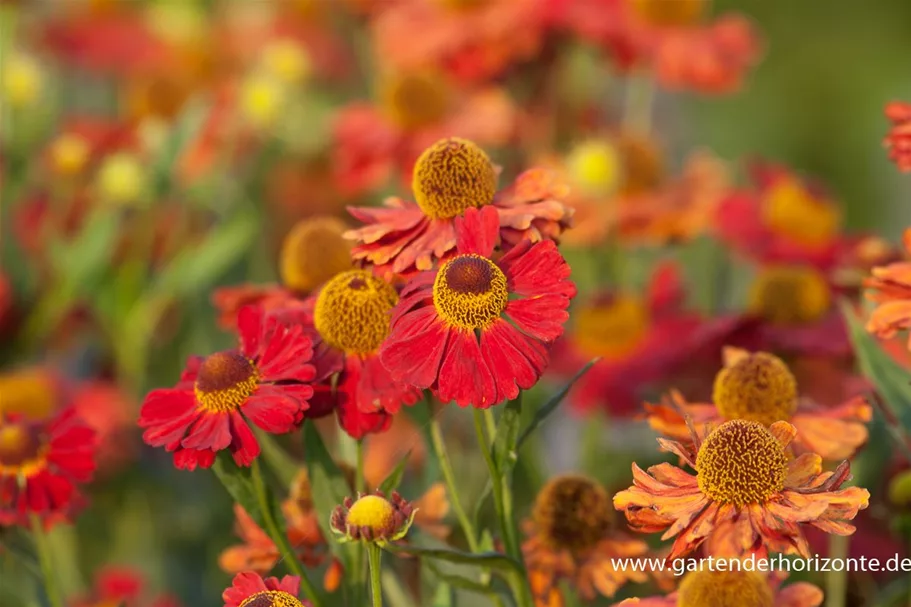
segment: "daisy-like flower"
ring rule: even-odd
[[[33,513],[43,517],[52,517],[69,513],[81,498],[77,486],[91,480],[94,470],[95,432],[80,419],[72,408],[68,408],[37,421],[19,413],[0,413],[0,524],[28,524],[28,515]]]
[[[279,260],[279,272],[282,284],[264,285],[242,285],[234,287],[224,287],[215,291],[212,300],[219,313],[219,324],[229,328],[236,326],[238,310],[247,305],[259,305],[268,311],[298,304],[304,298],[335,275],[353,267],[350,255],[351,245],[342,235],[346,229],[345,224],[337,218],[329,216],[319,216],[304,219],[295,224],[285,237],[282,243]]]
[[[218,451],[229,449],[237,465],[248,467],[259,454],[260,447],[248,423],[251,422],[266,432],[279,434],[291,431],[301,422],[313,392],[314,367],[310,363],[313,347],[302,326],[287,324],[255,307],[249,306],[241,310],[238,318],[239,348],[191,358],[179,382],[174,388],[154,390],[147,395],[140,412],[139,425],[146,429],[142,437],[146,443],[174,453],[174,465],[180,469],[210,468]]]
[[[95,575],[95,581],[91,592],[87,595],[68,601],[68,607],[106,607],[112,605],[116,605],[124,607],[179,607],[180,603],[174,598],[168,595],[151,595],[147,589],[146,581],[141,573],[133,568],[120,566],[109,566],[98,571]]]
[[[626,599],[613,607],[817,607],[822,604],[824,594],[818,587],[806,582],[799,582],[781,587],[786,575],[778,572],[766,576],[755,572],[734,569],[725,571],[701,569],[687,573],[678,589],[664,596]]]
[[[884,142],[889,151],[889,156],[903,173],[911,171],[911,103],[895,101],[888,104],[885,109],[885,114],[892,124],[891,128]]]
[[[550,480],[541,490],[536,498],[531,518],[525,526],[529,536],[523,547],[530,578],[535,581],[534,588],[537,604],[549,606],[552,594],[562,580],[568,580],[584,600],[593,600],[597,594],[610,597],[627,581],[644,582],[647,578],[645,572],[615,569],[612,560],[644,556],[648,551],[647,544],[613,528],[614,515],[608,493],[596,482],[583,476],[565,475]]]
[[[826,460],[839,460],[850,458],[867,440],[869,434],[865,425],[872,417],[872,409],[863,397],[855,397],[836,407],[824,408],[806,399],[799,398],[797,382],[787,365],[778,357],[764,352],[752,353],[728,347],[725,351],[725,366],[717,375],[714,382],[713,403],[687,403],[678,392],[672,392],[663,403],[656,405],[646,404],[649,423],[653,429],[676,440],[685,441],[690,437],[688,423],[696,427],[717,426],[728,420],[739,419],[758,422],[768,427],[778,421],[789,421],[798,431],[792,446],[797,453],[816,453]]]
[[[449,137],[436,142],[422,153],[415,164],[412,185],[416,203],[396,198],[386,199],[385,208],[349,208],[350,213],[367,225],[350,231],[345,235],[358,242],[353,251],[353,257],[374,264],[380,273],[406,275],[431,268],[435,260],[444,260],[452,255],[456,246],[455,219],[471,208],[489,206],[497,211],[498,225],[504,250],[524,240],[555,240],[569,224],[572,211],[560,201],[567,193],[566,187],[556,181],[550,172],[532,169],[520,175],[510,187],[497,193],[497,170],[486,153],[470,140]]]
[[[833,472],[822,472],[822,458],[810,452],[790,460],[786,451],[798,431],[790,423],[780,421],[767,428],[759,422],[733,420],[724,423],[703,438],[694,432],[692,448],[677,442],[657,439],[664,449],[678,455],[696,472],[696,476],[668,463],[651,466],[646,473],[633,463],[633,486],[614,495],[615,509],[623,511],[632,529],[646,533],[664,531],[663,539],[676,538],[668,558],[672,560],[687,555],[703,544],[707,554],[722,557],[738,557],[751,553],[763,556],[771,551],[809,557],[810,551],[801,526],[808,525],[832,534],[851,535],[855,529],[848,521],[869,505],[869,491],[858,487],[839,488],[850,479],[850,466],[846,460]]]
[[[755,162],[749,167],[754,188],[732,192],[718,207],[715,220],[718,236],[733,249],[753,259],[768,264],[805,264],[824,269],[831,268],[843,254],[847,243],[841,233],[843,216],[841,209],[820,184],[802,177],[783,166],[765,162]]]
[[[572,316],[572,324],[566,336],[554,345],[554,372],[569,377],[594,356],[601,359],[573,387],[573,403],[581,409],[586,410],[605,404],[616,414],[626,414],[639,410],[642,389],[681,371],[683,366],[709,356],[715,357],[723,344],[741,323],[739,319],[725,316],[710,320],[684,307],[685,293],[681,275],[676,265],[665,263],[655,268],[644,294],[602,292],[577,305]]]
[[[412,405],[421,398],[421,390],[390,375],[379,360],[378,351],[390,332],[390,313],[399,299],[397,291],[391,284],[367,270],[355,269],[338,274],[324,285],[307,303],[312,312],[308,321],[314,343],[317,391],[310,416],[318,416],[336,410],[342,428],[354,438],[362,438],[366,433],[385,431],[391,422],[391,417],[403,405]]]
[[[280,580],[275,577],[262,578],[259,574],[251,572],[243,572],[236,575],[232,581],[232,586],[224,591],[222,597],[225,607],[310,607],[309,601],[303,601],[298,598],[300,582],[300,578],[296,576],[285,576]]]
[[[50,369],[43,367],[37,366],[18,369],[0,374],[0,393],[2,397],[0,401],[0,418],[5,415],[18,414],[32,420],[48,419],[60,405],[62,397],[60,381]]]
[[[498,236],[498,214],[493,207],[479,210],[471,208],[455,224],[458,253],[435,270],[418,274],[404,288],[401,299],[393,311],[390,335],[381,347],[380,358],[392,377],[422,388],[430,388],[442,402],[455,401],[458,405],[485,408],[518,396],[519,391],[533,387],[548,364],[548,347],[562,332],[570,300],[577,292],[569,277],[570,269],[552,241],[535,243],[525,240],[513,247],[496,262],[491,259]]]
[[[867,330],[883,339],[890,339],[901,331],[911,330],[911,261],[907,260],[893,263],[887,266],[874,268],[871,277],[865,281],[864,285],[872,291],[866,296],[877,304],[867,323]],[[903,241],[907,254],[911,260],[911,227],[904,231]],[[907,347],[911,351],[911,333],[909,333]]]
[[[339,535],[338,542],[360,541],[381,545],[401,539],[406,535],[414,521],[417,510],[412,503],[406,500],[395,491],[388,500],[382,492],[378,491],[372,494],[359,495],[357,499],[346,498],[343,505],[339,506],[333,511],[330,522],[333,532]]]

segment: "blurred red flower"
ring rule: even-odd
[[[889,151],[889,156],[896,164],[901,171],[906,172],[911,171],[911,103],[905,102],[892,102],[886,105],[885,111],[887,118],[892,122],[892,126],[885,140],[885,144]]]

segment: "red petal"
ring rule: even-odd
[[[504,313],[523,331],[529,335],[545,341],[551,342],[563,334],[563,326],[570,316],[566,310],[570,301],[561,295],[545,295],[538,297],[531,297],[513,300],[508,303]]]
[[[570,268],[551,240],[532,244],[518,244],[500,259],[498,265],[507,276],[509,292],[527,296],[552,294],[572,298],[576,293],[575,285],[569,280]]]
[[[443,403],[453,401],[462,407],[470,405],[480,408],[487,408],[500,402],[494,377],[481,353],[479,345],[474,333],[453,329],[450,333],[449,344],[443,358],[438,380],[437,395]]]
[[[392,376],[399,380],[421,388],[426,388],[434,385],[437,379],[442,357],[451,331],[437,317],[434,308],[427,308],[402,317],[402,321],[382,346],[379,355],[382,363]],[[399,325],[406,328],[397,331]],[[407,325],[413,321],[412,327]]]
[[[240,339],[242,353],[248,358],[254,358],[260,348],[260,342],[262,334],[263,324],[263,309],[259,306],[249,305],[242,307],[238,314],[237,328]]]
[[[198,449],[204,448],[216,451],[224,449],[230,445],[232,440],[227,413],[217,413],[205,412],[201,414],[188,430],[187,436],[182,439],[181,446],[185,448]]]
[[[499,214],[494,206],[485,206],[480,209],[472,208],[466,209],[463,216],[456,218],[455,225],[457,248],[460,253],[474,253],[486,257],[490,257],[497,243],[499,232]]]
[[[252,431],[239,413],[236,411],[230,414],[230,418],[231,432],[233,439],[230,447],[235,463],[240,466],[249,466],[252,462],[260,453],[260,447]]]

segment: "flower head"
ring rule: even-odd
[[[556,590],[560,580],[567,579],[587,601],[593,599],[596,593],[610,597],[627,581],[646,581],[644,572],[622,571],[613,567],[613,559],[644,555],[648,549],[644,542],[631,538],[613,527],[614,516],[608,494],[602,486],[587,477],[576,475],[563,475],[550,480],[541,490],[535,500],[531,519],[525,525],[529,538],[523,547],[530,577],[535,580],[534,589],[540,601]]]
[[[4,101],[11,107],[19,109],[24,108],[36,103],[44,91],[45,74],[37,61],[31,56],[21,53],[12,53],[8,51],[9,55],[4,59],[2,67],[2,78],[0,78],[0,92]]]
[[[887,266],[873,268],[871,277],[864,282],[865,286],[872,290],[866,296],[877,304],[876,309],[872,312],[867,324],[867,330],[883,339],[889,339],[901,331],[911,330],[911,261],[899,261]],[[911,256],[911,227],[905,230],[903,241],[908,256]],[[907,349],[911,350],[911,333],[909,333]]]
[[[389,500],[381,491],[373,494],[359,495],[357,501],[347,497],[342,506],[338,506],[332,514],[330,523],[333,531],[341,536],[339,542],[354,541],[374,542],[382,545],[389,542],[399,540],[405,536],[413,523],[417,511],[412,504],[400,496],[397,492],[393,492]]]
[[[695,435],[692,449],[674,441],[658,440],[665,449],[677,454],[696,471],[696,477],[667,463],[650,467],[647,474],[633,464],[634,486],[614,496],[614,507],[625,514],[632,528],[642,532],[664,531],[664,539],[677,536],[668,559],[674,559],[688,554],[705,542],[708,553],[716,556],[737,557],[750,553],[778,552],[808,556],[809,548],[801,526],[809,525],[834,534],[851,535],[855,528],[847,522],[868,505],[869,493],[859,487],[840,488],[850,477],[849,464],[845,461],[833,472],[822,472],[820,456],[808,453],[790,460],[785,451],[797,432],[790,423],[779,421],[768,428],[757,422],[733,420],[720,425],[703,438]]]
[[[179,607],[177,600],[169,595],[153,595],[149,590],[143,575],[137,570],[131,567],[123,566],[106,566],[96,572],[93,587],[89,594],[68,601],[67,606],[72,607],[105,607],[111,605],[118,605],[126,607]]]
[[[829,311],[832,301],[831,290],[825,277],[817,270],[808,266],[770,266],[762,269],[754,280],[749,293],[749,311],[772,323],[785,325],[807,323],[819,320]]]
[[[520,389],[528,389],[537,382],[548,362],[548,346],[562,333],[569,303],[577,291],[569,278],[569,267],[552,242],[533,243],[523,240],[497,261],[491,259],[497,238],[497,214],[494,208],[485,207],[480,210],[470,209],[456,222],[458,252],[435,271],[423,272],[410,280],[393,312],[390,335],[380,350],[380,357],[391,376],[420,388],[431,388],[443,402],[454,401],[459,405],[486,408],[517,396]]]
[[[232,581],[232,586],[224,591],[222,598],[224,602],[224,607],[309,607],[310,603],[306,601],[301,601],[298,597],[299,592],[300,578],[295,576],[285,576],[280,580],[274,577],[263,578],[258,574],[251,572],[243,572],[237,574]]]
[[[0,413],[0,524],[24,523],[31,512],[43,517],[65,514],[81,499],[76,486],[91,480],[94,471],[95,434],[77,415],[73,408],[67,408],[51,416],[36,420],[17,413]]]
[[[396,71],[381,78],[379,85],[379,98],[382,109],[394,125],[406,131],[412,131],[438,123],[448,114],[450,103],[450,93],[447,81],[441,74],[433,70]]]
[[[299,221],[286,235],[281,247],[279,270],[282,283],[286,288],[296,293],[308,293],[337,274],[351,267],[350,245],[342,236],[346,226],[339,220],[332,217],[316,217]]]
[[[906,172],[911,171],[911,103],[895,101],[888,104],[885,109],[886,116],[891,121],[892,126],[884,142],[889,152],[889,156],[896,164],[901,171]]]
[[[542,169],[524,172],[508,189],[496,192],[497,171],[486,154],[475,144],[465,139],[445,138],[425,149],[415,165],[412,182],[416,204],[395,198],[388,199],[384,209],[350,208],[351,215],[365,223],[363,227],[350,231],[345,235],[358,243],[353,250],[353,258],[374,264],[380,273],[408,275],[431,268],[435,260],[444,260],[453,254],[456,243],[455,222],[467,209],[490,206],[497,211],[497,223],[505,250],[524,240],[555,240],[569,224],[572,212],[559,199],[566,194],[566,187]]]
[[[785,363],[779,358],[771,354],[761,352],[753,354],[747,354],[724,368],[717,374],[714,385],[713,399],[721,415],[728,419],[741,419],[760,422],[768,426],[777,421],[790,419],[797,407],[797,382]]]
[[[273,315],[267,315],[260,308],[248,307],[241,310],[238,320],[240,345],[237,349],[218,352],[205,358],[192,358],[175,388],[154,390],[146,397],[140,412],[139,426],[146,428],[143,438],[150,445],[163,447],[174,454],[175,467],[190,470],[210,467],[218,451],[229,449],[237,465],[249,466],[259,453],[259,445],[247,423],[251,422],[268,433],[288,433],[301,422],[313,392],[311,384],[316,372],[311,364],[312,346],[302,327],[283,322]]]
[[[19,414],[31,420],[45,419],[51,416],[60,403],[59,387],[52,373],[47,369],[39,367],[29,367],[0,374],[0,393],[3,397],[0,401],[0,418],[4,415]]]

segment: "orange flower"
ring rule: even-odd
[[[885,145],[889,150],[889,156],[896,164],[901,171],[906,172],[911,171],[911,103],[905,102],[892,102],[886,105],[885,112],[887,117],[892,123],[892,127],[885,140]]]
[[[643,556],[648,550],[647,544],[612,528],[614,518],[607,492],[596,482],[583,476],[568,475],[557,477],[548,482],[537,495],[531,519],[524,524],[529,537],[523,548],[538,607],[562,606],[562,599],[558,587],[560,580],[568,580],[583,598],[591,601],[596,595],[611,596],[627,581],[645,582],[646,574],[640,571],[614,569],[613,560]]]
[[[766,576],[759,573],[737,569],[719,570],[700,569],[687,573],[678,589],[664,596],[626,599],[612,607],[817,607],[823,603],[823,593],[818,587],[806,582],[798,582],[781,588],[786,575],[779,571]]]
[[[374,53],[396,69],[409,69],[429,67],[441,68],[463,81],[483,81],[496,76],[515,63],[533,58],[542,46],[546,23],[546,2],[540,0],[402,0],[377,13],[371,23],[374,40]]]
[[[868,293],[867,297],[878,304],[872,313],[867,324],[867,330],[881,338],[888,339],[894,336],[899,331],[911,329],[911,261],[900,261],[884,267],[877,267],[872,270],[872,277],[865,281],[865,285],[876,292]],[[910,257],[911,255],[911,227],[904,232],[903,243]],[[908,349],[911,350],[911,334],[909,334]]]
[[[717,426],[729,420],[740,419],[758,422],[768,426],[778,421],[789,421],[798,431],[792,447],[798,453],[817,453],[825,460],[839,460],[851,457],[867,440],[868,432],[865,425],[872,418],[872,409],[863,397],[855,397],[835,407],[825,409],[806,399],[798,398],[797,381],[783,361],[773,355],[761,352],[753,354],[729,347],[725,352],[725,366],[716,376],[713,403],[689,403],[676,391],[671,392],[661,404],[646,404],[649,424],[656,431],[674,439],[684,441],[690,437],[688,423],[696,427]]]
[[[822,459],[816,454],[806,453],[791,461],[785,452],[797,433],[796,427],[782,420],[768,428],[757,422],[733,420],[723,424],[702,438],[693,431],[693,447],[658,438],[662,448],[679,456],[697,472],[695,476],[667,462],[652,467],[646,473],[633,463],[633,487],[614,495],[614,507],[624,513],[633,529],[646,533],[664,531],[663,539],[677,537],[667,559],[672,560],[690,553],[703,544],[706,554],[723,557],[738,557],[752,552],[762,556],[770,552],[811,556],[801,525],[813,526],[831,534],[852,535],[856,529],[848,522],[869,504],[869,491],[856,487],[840,488],[850,477],[850,466],[846,460],[833,472],[822,472]]]

